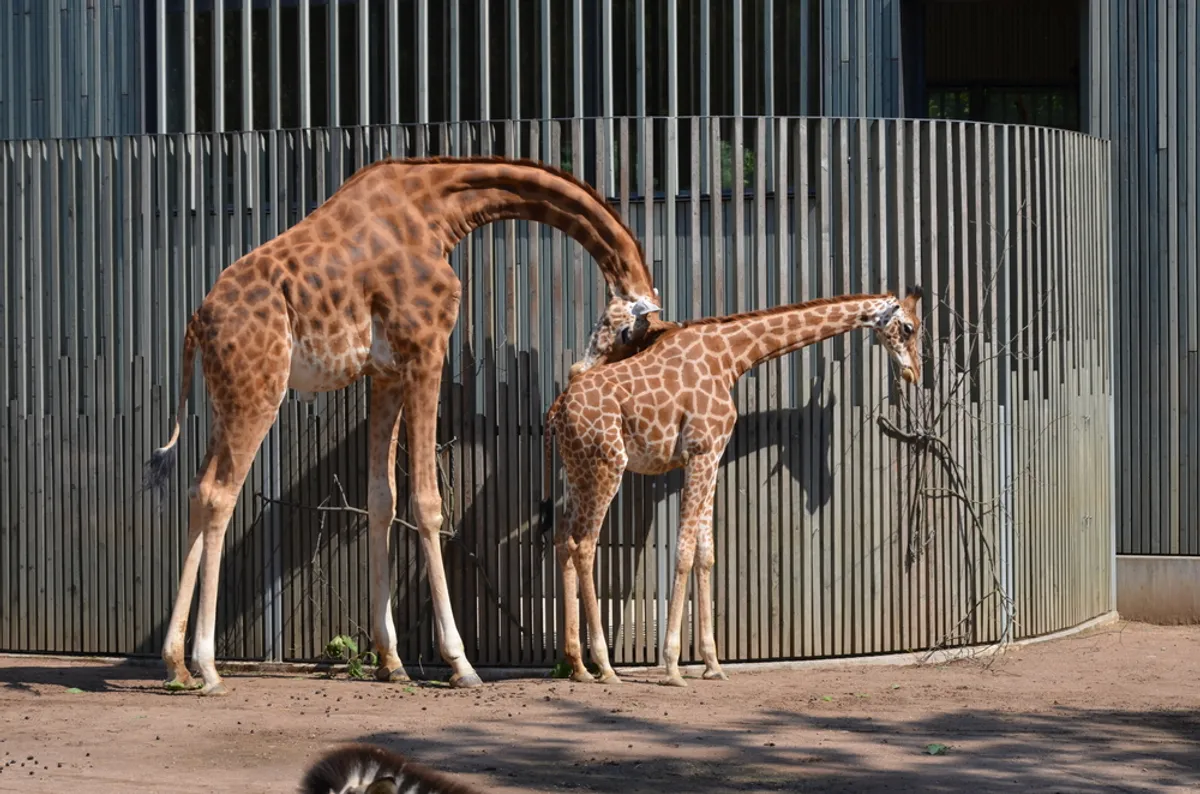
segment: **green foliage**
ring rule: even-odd
[[[353,638],[347,635],[338,635],[327,644],[324,651],[324,658],[334,661],[346,663],[346,672],[351,678],[362,679],[367,677],[363,669],[365,665],[374,666],[377,662],[377,655],[371,651],[360,652],[357,644]],[[328,677],[333,677],[332,670]]]
[[[734,183],[733,147],[731,142],[722,140],[721,149],[722,189],[733,189]],[[754,150],[744,146],[743,151],[743,189],[752,185],[756,166],[756,159]]]
[[[573,672],[573,668],[569,661],[565,659],[559,659],[552,668],[551,673],[551,678],[562,679],[570,678]],[[594,675],[599,675],[600,669],[594,662],[586,662],[584,668]]]

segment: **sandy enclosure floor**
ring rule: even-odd
[[[733,671],[728,682],[691,681],[687,690],[657,686],[658,674],[628,675],[619,688],[533,678],[490,682],[477,691],[452,691],[435,684],[387,684],[310,675],[240,675],[228,677],[230,696],[210,699],[163,691],[161,668],[78,660],[0,657],[0,791],[84,790],[121,792],[294,791],[303,767],[320,751],[346,740],[379,742],[493,791],[705,792],[730,791],[1200,791],[1200,628],[1115,623],[1075,636],[1021,648],[988,662],[971,660],[936,666],[807,668],[782,671]],[[945,745],[944,753],[930,754],[929,745]]]

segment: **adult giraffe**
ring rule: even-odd
[[[564,652],[577,681],[593,681],[583,662],[579,633],[578,588],[587,618],[592,659],[599,666],[602,683],[620,683],[609,661],[592,570],[598,535],[625,471],[658,475],[677,468],[685,468],[674,583],[669,602],[663,652],[668,685],[687,686],[678,669],[686,581],[695,563],[700,640],[706,679],[726,678],[717,659],[712,618],[711,570],[715,560],[712,521],[718,467],[737,420],[737,408],[730,391],[743,374],[762,363],[856,328],[872,328],[908,383],[916,383],[920,376],[920,288],[914,286],[902,300],[889,293],[842,296],[656,328],[643,351],[622,360],[594,368],[573,378],[547,411],[543,494],[551,493],[553,439],[557,436],[564,473],[563,525],[555,533],[556,555],[564,586]],[[549,500],[542,503],[543,532],[552,524],[553,507]]]
[[[657,294],[640,245],[614,209],[591,187],[564,172],[533,161],[483,157],[383,160],[362,168],[310,215],[226,268],[186,325],[178,412],[172,437],[147,463],[144,488],[164,485],[173,464],[197,349],[212,400],[213,422],[208,448],[190,491],[189,537],[177,595],[162,653],[170,674],[169,689],[198,687],[184,663],[184,637],[197,574],[204,559],[193,655],[203,677],[202,695],[227,691],[215,667],[215,624],[219,570],[225,532],[246,475],[289,387],[306,394],[341,389],[365,375],[371,376],[369,434],[369,545],[374,639],[380,680],[408,679],[397,651],[387,575],[391,529],[395,512],[395,455],[402,408],[407,414],[412,502],[431,588],[439,651],[452,670],[452,686],[479,686],[480,678],[465,657],[448,594],[438,535],[444,517],[436,478],[435,439],[438,395],[444,358],[459,309],[461,285],[447,258],[454,246],[477,227],[504,219],[524,219],[554,226],[578,241],[597,261],[613,295],[577,370],[584,371],[606,358],[615,343],[628,352],[655,318]]]

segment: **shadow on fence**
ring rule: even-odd
[[[342,435],[330,430],[368,389],[363,384],[335,394],[328,401],[325,421],[297,429],[294,439],[283,438],[280,455],[285,464],[301,450],[321,445],[319,456],[295,468],[299,475],[272,504],[265,501],[252,477],[246,481],[239,509],[257,512],[248,529],[238,532],[236,519],[226,539],[218,611],[218,658],[236,659],[237,636],[261,633],[266,566],[252,570],[245,560],[261,560],[269,510],[278,510],[279,544],[274,551],[282,565],[285,659],[315,662],[325,641],[340,633],[353,634],[365,648],[370,636],[366,516],[352,511],[318,512],[318,506],[337,507],[343,498],[352,509],[365,510],[368,489],[366,413]],[[529,505],[508,493],[510,473],[494,460],[472,494],[447,493],[473,479],[469,473],[452,473],[441,489],[453,518],[447,525],[454,535],[443,542],[456,618],[474,659],[488,638],[469,636],[477,608],[498,609],[511,626],[529,622],[528,600],[551,597],[559,587],[552,540],[536,523],[536,503],[540,501],[542,440],[539,412],[531,432],[520,431],[512,443],[527,444],[535,480]],[[838,400],[819,379],[803,407],[752,412],[741,416],[722,465],[729,466],[775,445],[778,449],[772,468],[758,472],[763,478],[786,474],[803,493],[806,512],[811,516],[829,503],[835,488],[832,459],[832,416]],[[615,571],[600,591],[603,600],[618,600],[607,634],[610,644],[625,631],[637,631],[626,623],[629,601],[640,596],[652,601],[654,596],[636,592],[636,581],[649,550],[647,543],[663,503],[679,499],[683,480],[677,471],[660,478],[627,473],[622,490],[632,509],[615,500],[601,537],[600,558],[612,550],[632,556],[632,567]],[[432,613],[416,532],[397,524],[392,535],[393,611],[402,658],[439,661],[430,620]],[[456,450],[460,469],[467,450],[484,446],[480,434],[504,435],[503,417],[489,413],[472,398],[474,384],[453,383],[446,373],[439,440]],[[525,614],[516,614],[494,584],[505,576],[505,563],[486,548],[497,538],[528,550],[528,581],[514,583]],[[158,657],[166,630],[169,608],[130,653],[134,657]],[[404,444],[406,428],[402,426],[397,471],[397,518],[408,521]],[[329,574],[331,546],[352,549],[349,555],[364,577]],[[535,648],[531,663],[557,657],[556,631],[546,631],[546,646]],[[519,503],[511,524],[492,512],[510,497]],[[188,626],[187,649],[190,655],[197,597]],[[321,604],[341,606],[338,616],[321,615]],[[298,404],[290,400],[281,408],[282,424]],[[673,547],[676,525],[661,526]],[[189,484],[194,471],[182,470],[175,474]],[[511,385],[498,384],[501,406]],[[316,440],[313,433],[333,433],[332,439]],[[530,370],[527,375],[535,385],[540,374]],[[653,491],[652,497],[635,498],[633,494]],[[457,421],[446,420],[452,405]]]

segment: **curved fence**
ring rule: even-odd
[[[0,650],[157,655],[181,565],[188,484],[207,442],[207,393],[198,387],[189,401],[178,472],[163,510],[137,491],[143,461],[166,439],[176,398],[184,322],[224,266],[310,211],[358,166],[383,156],[485,152],[532,156],[560,163],[602,188],[643,240],[670,320],[718,314],[849,292],[924,286],[928,361],[920,390],[902,386],[875,340],[860,332],[814,346],[750,372],[735,389],[741,416],[722,469],[717,499],[716,625],[719,654],[726,660],[804,658],[899,651],[1035,635],[1074,625],[1112,608],[1109,144],[1083,135],[1035,128],[943,122],[819,118],[621,119],[0,142],[0,256],[4,258],[0,518]],[[585,251],[555,230],[506,221],[473,233],[452,255],[466,291],[445,374],[440,421],[451,592],[469,656],[478,665],[548,666],[556,658],[561,609],[552,546],[536,524],[541,485],[541,419],[602,306],[604,282]],[[227,535],[218,624],[219,657],[311,659],[338,633],[367,638],[368,588],[365,507],[367,388],[361,383],[306,404],[289,397],[256,462]],[[614,663],[658,662],[682,480],[678,472],[657,478],[628,475],[602,534],[597,568]],[[393,561],[399,645],[404,661],[439,662],[415,534],[401,530]],[[398,504],[407,505],[401,453]],[[694,660],[689,617],[684,656]]]

